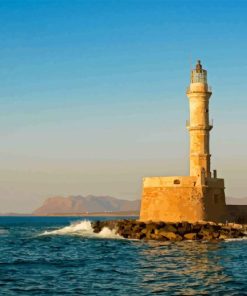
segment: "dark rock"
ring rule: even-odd
[[[219,238],[220,234],[220,232],[216,231],[212,233],[212,235],[214,239]]]
[[[100,232],[102,228],[101,223],[100,221],[94,221],[96,222],[92,222],[92,225],[91,223],[94,232],[97,233],[99,233]]]
[[[166,223],[164,227],[162,228],[161,229],[166,232],[171,232],[176,233],[177,231],[177,227],[176,229],[175,224],[171,223]]]
[[[201,238],[201,239],[205,240],[209,240],[213,239],[213,232],[210,230],[212,229],[202,228],[198,234]]]
[[[135,239],[145,239],[146,237],[147,236],[143,233],[138,233],[135,235]]]
[[[228,236],[224,234],[220,234],[219,238],[220,240],[224,240],[230,238]]]
[[[156,228],[156,224],[154,223],[149,223],[147,224],[146,225],[146,229],[149,231],[147,232],[154,233]]]
[[[165,224],[165,222],[159,222],[156,224],[156,228],[159,229],[164,228]]]
[[[169,240],[174,241],[181,241],[183,239],[180,235],[173,233],[175,232],[162,231],[158,233],[160,234],[159,235]]]
[[[202,227],[202,225],[198,223],[194,223],[196,224],[191,224],[191,230],[192,232],[196,232],[196,233],[200,232],[200,231]]]
[[[134,233],[140,233],[142,230],[142,228],[138,225],[136,225],[132,228]]]
[[[93,231],[98,234],[105,226],[112,230],[115,229],[117,233],[125,238],[136,239],[157,240],[164,241],[169,240],[173,241],[190,240],[209,240],[207,241],[221,240],[229,238],[236,238],[246,236],[244,226],[240,227],[241,225],[237,227],[232,225],[228,225],[218,224],[210,222],[200,222],[196,223],[182,222],[175,223],[167,222],[147,222],[147,223],[134,220],[119,220],[97,221],[92,222]]]
[[[188,233],[184,235],[184,238],[187,240],[196,240],[197,238],[197,233]]]
[[[183,222],[178,224],[177,229],[178,234],[183,236],[185,234],[190,232],[191,230],[191,224],[187,222]]]
[[[136,225],[137,225],[141,228],[143,228],[147,225],[143,222],[136,221]]]
[[[214,233],[212,232],[217,231],[221,229],[221,227],[217,225],[211,224],[210,225],[209,223],[204,225],[203,224],[202,229],[208,231],[206,232]]]
[[[168,239],[169,240],[175,240],[176,238],[176,234],[173,232],[164,231],[160,231],[159,234],[159,235]]]

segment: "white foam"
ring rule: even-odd
[[[59,229],[47,231],[45,231],[39,235],[74,235],[88,237],[103,238],[120,239],[124,239],[120,235],[116,233],[116,230],[112,230],[106,227],[105,227],[98,233],[94,233],[92,226],[90,221],[86,220],[82,220],[84,221],[77,222],[65,227]]]
[[[86,221],[76,222],[78,223],[73,223],[70,225],[59,229],[48,231],[43,232],[42,234],[45,235],[63,235],[70,234],[87,233],[87,232],[90,233],[93,231],[90,221],[84,220]]]
[[[4,229],[0,229],[0,235],[4,235],[9,233],[8,230]]]
[[[240,241],[247,240],[247,237],[243,237],[241,238],[230,238],[224,240],[227,242]]]
[[[114,238],[123,239],[123,237],[118,234],[117,234],[115,229],[112,230],[106,227],[105,227],[97,234],[95,234],[99,237],[106,238]]]

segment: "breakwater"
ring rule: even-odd
[[[101,232],[104,228],[108,228],[111,230],[115,230],[116,234],[123,236],[124,238],[133,239],[151,240],[168,241],[197,240],[221,240],[247,237],[247,229],[245,225],[236,224],[232,223],[226,224],[210,222],[199,222],[195,223],[183,222],[174,223],[170,222],[143,222],[135,220],[110,220],[108,221],[96,221],[92,222],[92,227],[94,232],[97,233]]]

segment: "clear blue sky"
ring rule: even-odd
[[[133,199],[140,197],[142,177],[160,175],[188,175],[188,135],[185,125],[188,114],[188,102],[184,93],[189,81],[190,70],[198,58],[202,59],[203,66],[208,70],[209,82],[214,89],[210,107],[210,116],[215,120],[211,138],[212,168],[217,168],[220,176],[226,178],[227,196],[247,197],[247,138],[246,134],[247,52],[247,1],[131,0],[31,1],[6,1],[0,0],[0,139],[0,212],[11,211],[29,211],[39,205],[45,197],[52,195],[87,194],[107,194],[122,198]]]

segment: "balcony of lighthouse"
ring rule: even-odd
[[[207,126],[203,125],[191,126],[190,121],[191,120],[186,120],[186,128],[189,130],[195,130],[199,129],[197,130],[206,129],[211,130],[213,127],[213,119],[211,119],[208,124]]]

